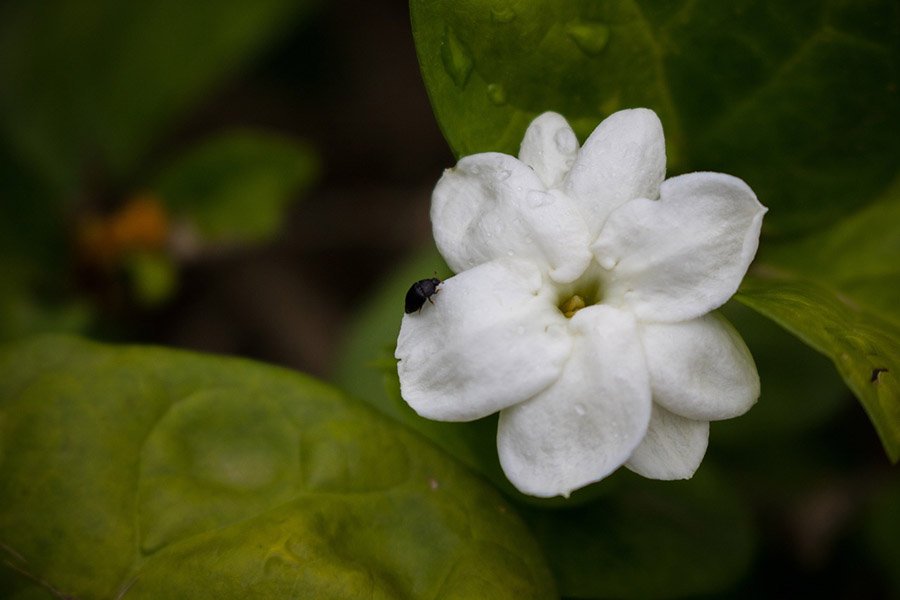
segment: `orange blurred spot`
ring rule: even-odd
[[[158,250],[164,248],[169,234],[169,218],[163,205],[156,195],[147,192],[133,195],[120,209],[108,216],[104,217],[93,215],[87,217],[79,224],[77,234],[77,243],[80,253],[88,262],[106,266],[110,266],[118,262],[124,257],[136,251]]]

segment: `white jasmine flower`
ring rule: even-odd
[[[721,173],[694,173],[665,180],[665,142],[659,120],[650,109],[617,111],[599,125],[580,149],[572,129],[561,115],[546,112],[529,125],[518,158],[489,152],[466,157],[442,176],[434,191],[431,215],[437,247],[455,273],[419,311],[404,316],[396,350],[402,397],[423,417],[447,421],[470,421],[500,411],[497,443],[500,461],[508,478],[523,493],[544,497],[565,494],[607,476],[623,464],[643,476],[660,479],[690,478],[705,455],[710,421],[730,418],[746,412],[759,396],[759,380],[751,355],[735,330],[713,311],[732,297],[756,252],[764,208],[744,181]]]

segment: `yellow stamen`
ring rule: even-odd
[[[579,310],[586,306],[585,301],[578,295],[574,295],[559,307],[566,318],[570,318]]]

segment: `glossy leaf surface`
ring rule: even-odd
[[[69,338],[53,337],[5,348],[0,355],[0,497],[0,590],[3,597],[153,598],[166,597],[267,598],[553,598],[553,583],[536,545],[514,511],[496,492],[417,436],[306,376],[249,362],[151,348],[102,346]]]
[[[900,140],[894,133],[900,118],[897,79],[900,50],[900,7],[890,0],[781,2],[689,0],[667,2],[595,0],[521,2],[517,0],[411,0],[412,25],[424,80],[439,124],[457,157],[489,150],[515,154],[528,122],[543,111],[552,110],[567,116],[582,139],[603,118],[618,109],[642,106],[657,111],[666,131],[670,175],[693,170],[725,171],[746,180],[770,210],[765,231],[779,234],[822,226],[869,202],[894,177]]]

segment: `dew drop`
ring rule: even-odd
[[[561,128],[555,134],[554,139],[558,150],[563,154],[570,154],[576,150],[578,143],[573,131],[568,128]]]
[[[511,175],[510,171],[505,169],[501,169],[495,173],[495,177],[497,181],[504,181],[508,179]]]
[[[474,65],[474,62],[461,42],[451,29],[447,28],[445,31],[444,38],[441,47],[441,57],[445,70],[458,88],[465,88]]]
[[[600,23],[572,23],[566,28],[566,33],[583,52],[590,56],[596,56],[603,52],[608,43],[610,35],[610,30],[607,25]]]
[[[496,23],[508,23],[514,20],[517,16],[515,11],[510,7],[507,6],[503,7],[494,7],[491,11],[491,19]]]
[[[487,86],[487,92],[488,98],[492,104],[499,106],[506,104],[507,100],[506,89],[500,84],[492,83]]]
[[[604,269],[609,270],[613,269],[616,266],[617,262],[613,257],[607,256],[600,260],[600,264]]]
[[[512,257],[514,256],[514,252],[512,250],[508,250],[507,253],[508,256]]]
[[[578,416],[583,416],[587,413],[586,412],[585,406],[579,403],[577,403],[573,406],[575,411]]]

